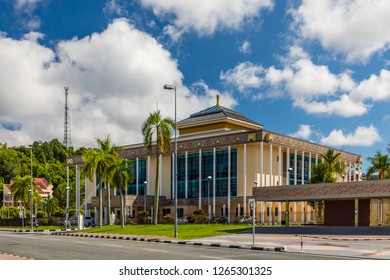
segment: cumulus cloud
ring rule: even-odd
[[[251,46],[249,41],[245,40],[239,48],[240,53],[247,54],[251,53]]]
[[[225,72],[227,73],[221,72],[220,79],[223,80],[229,84],[233,84],[242,92],[250,88],[255,88],[259,87],[262,83],[262,79],[261,77],[264,71],[262,66],[258,65],[255,65],[250,62],[245,62],[237,65],[234,69],[230,69]]]
[[[10,145],[24,145],[36,140],[49,140],[56,137],[61,141],[63,137],[64,115],[64,86],[69,86],[69,95],[71,134],[74,146],[95,146],[95,137],[103,137],[110,133],[115,144],[122,145],[142,141],[140,130],[142,123],[150,113],[158,107],[165,116],[174,116],[173,100],[174,96],[172,91],[163,90],[163,84],[173,84],[177,86],[178,119],[188,117],[189,113],[202,109],[215,102],[215,95],[219,93],[226,104],[235,104],[234,100],[229,94],[211,89],[205,84],[201,93],[193,92],[182,84],[183,76],[179,70],[176,60],[153,38],[147,34],[138,30],[121,18],[111,23],[104,31],[82,38],[59,42],[54,50],[39,44],[40,33],[30,33],[18,40],[9,38],[3,34],[0,38],[0,124],[0,142],[6,142]]]
[[[292,133],[290,136],[303,139],[309,139],[311,137],[312,133],[312,127],[309,125],[305,124],[301,124],[296,132]]]
[[[345,117],[352,117],[367,114],[375,102],[386,101],[390,101],[390,71],[384,69],[380,71],[379,75],[372,74],[368,79],[364,79],[360,81],[355,81],[352,77],[351,71],[347,70],[340,73],[332,73],[328,66],[315,64],[311,59],[308,54],[298,47],[292,47],[288,56],[284,58],[285,66],[279,69],[274,66],[268,68],[248,62],[239,63],[237,66],[220,74],[220,79],[229,85],[235,87],[239,91],[256,98],[260,95],[267,98],[271,98],[288,95],[291,98],[293,106],[301,109],[310,114],[316,114],[335,115]]]
[[[141,0],[142,5],[152,9],[155,15],[161,17],[166,17],[170,15],[174,17],[171,24],[165,28],[165,33],[175,40],[179,39],[183,33],[190,31],[194,31],[202,36],[207,36],[213,34],[220,29],[239,29],[246,20],[259,17],[262,10],[269,10],[273,9],[273,0],[244,0],[240,1],[232,0],[188,0],[184,1],[168,0]]]
[[[368,147],[373,145],[381,140],[381,138],[377,128],[371,125],[367,127],[361,126],[357,127],[355,131],[351,133],[346,133],[341,130],[336,129],[332,131],[329,135],[321,139],[321,143],[326,145],[338,147],[343,146],[357,146]]]
[[[319,1],[303,0],[299,6],[291,11],[294,19],[294,30],[298,30],[302,38],[312,40],[318,40],[325,49],[344,55],[348,61],[358,61],[365,62],[375,53],[388,50],[390,43],[390,18],[387,13],[390,9],[390,2],[386,0],[369,1],[363,0],[343,0],[339,1],[329,0]]]

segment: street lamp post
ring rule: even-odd
[[[31,229],[33,232],[33,177],[32,160],[32,146],[30,146],[30,168],[31,174],[30,173],[31,178],[30,181],[30,217]]]
[[[146,193],[147,181],[144,181],[144,211],[146,211]]]
[[[67,178],[66,195],[66,220],[65,224],[66,223],[65,227],[66,231],[68,229],[68,225],[70,225],[69,216],[69,188],[70,190],[69,183],[69,167],[67,164]]]
[[[176,86],[167,84],[162,87],[166,90],[174,90],[175,98],[175,141],[174,162],[174,175],[175,173],[174,180],[174,237],[177,238],[178,236],[178,230],[177,209],[177,175],[178,177],[177,168],[177,112],[176,91]]]
[[[210,185],[210,181],[212,178],[212,176],[209,176],[207,177],[208,181],[208,201],[207,199],[208,205],[207,203],[208,207],[208,220],[210,225],[210,216],[211,214],[210,211],[211,213],[210,209],[211,211],[210,206],[210,190],[209,192]]]

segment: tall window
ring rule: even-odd
[[[228,196],[228,150],[216,150],[216,197]],[[213,196],[213,178],[209,183],[208,176],[213,177],[214,155],[213,151],[208,151],[206,152],[202,152],[201,157],[201,171],[202,197],[208,197],[208,195]],[[188,198],[199,198],[199,153],[192,153],[188,154],[187,163],[187,169],[188,179],[187,183],[188,187]],[[185,155],[178,155],[178,198],[185,198]],[[236,197],[237,191],[237,149],[231,149],[231,195]]]
[[[139,159],[138,162],[138,194],[140,195],[144,195],[145,191],[145,186],[144,182],[146,181],[146,160],[144,159]],[[133,182],[128,182],[127,194],[131,195],[135,195],[137,194],[136,190],[137,186],[136,161],[134,161],[136,160],[132,161],[132,172],[134,180]]]
[[[294,162],[295,156],[294,154],[290,154],[289,161],[290,159],[290,167],[294,169],[290,172],[290,180],[289,184],[294,186],[294,177],[296,172],[296,181],[297,185],[303,184],[302,183],[302,179],[303,181],[304,183],[308,183],[309,179],[309,171],[310,173],[309,166],[309,157],[305,156],[303,160],[301,155],[297,155],[297,163],[296,165],[297,169],[295,173],[294,166]],[[311,158],[311,165],[315,164],[315,158]],[[302,178],[302,167],[304,167],[303,173],[304,171],[304,177]]]

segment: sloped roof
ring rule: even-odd
[[[200,123],[220,121],[229,119],[235,121],[237,121],[244,124],[248,124],[252,126],[258,127],[259,129],[263,127],[263,125],[249,119],[242,114],[225,107],[221,106],[219,103],[219,98],[217,95],[217,105],[207,108],[195,113],[191,114],[189,118],[182,120],[178,122],[178,129],[183,128],[189,126],[196,123]]]

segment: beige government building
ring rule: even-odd
[[[212,216],[224,216],[229,223],[233,223],[238,216],[252,216],[249,199],[255,199],[256,222],[264,224],[290,224],[371,225],[376,218],[376,224],[381,224],[385,218],[378,212],[383,212],[383,199],[390,196],[390,182],[385,181],[385,189],[378,197],[369,192],[366,196],[360,196],[363,188],[370,189],[362,176],[360,155],[337,149],[345,166],[344,174],[338,177],[336,185],[309,185],[311,166],[321,161],[321,155],[327,151],[329,147],[267,130],[261,124],[249,119],[242,114],[221,106],[218,97],[216,105],[195,113],[177,123],[178,135],[177,142],[178,158],[177,192],[178,204],[178,217],[190,215],[194,210],[201,209]],[[129,219],[136,218],[137,212],[146,209],[149,213],[153,213],[154,187],[156,170],[156,156],[154,152],[149,153],[142,143],[124,146],[123,156],[131,161],[135,179],[133,183],[128,185],[126,199],[126,213]],[[160,196],[159,217],[174,213],[174,153],[174,142],[172,139],[172,153],[160,155]],[[86,210],[98,208],[96,181],[86,183]],[[120,220],[119,196],[116,190],[112,190],[112,208],[109,213],[115,213],[116,223]],[[316,214],[316,201],[324,201],[328,219]],[[80,158],[70,158],[69,165],[81,164]],[[339,221],[339,216],[351,211],[348,219]],[[349,193],[340,195],[340,188]],[[105,218],[109,210],[105,208]],[[375,211],[375,218],[371,217]]]

